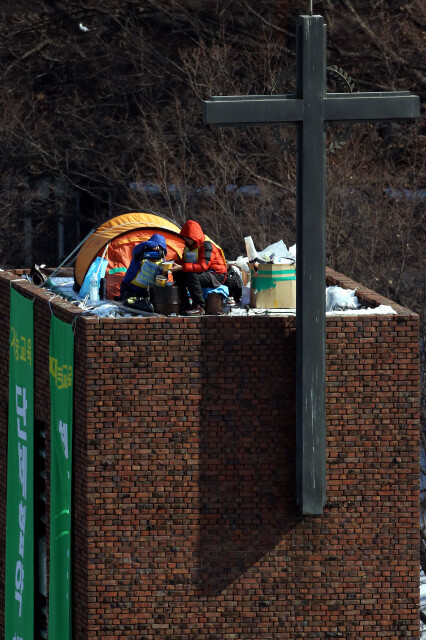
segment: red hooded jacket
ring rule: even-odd
[[[197,251],[197,257],[195,262],[185,262],[185,253],[182,260],[182,268],[183,272],[189,272],[200,273],[208,271],[212,271],[219,274],[226,274],[227,270],[227,266],[222,253],[212,242],[205,240],[205,236],[200,225],[196,221],[188,220],[183,226],[180,232],[180,236],[189,238],[195,241],[195,246],[188,251]]]

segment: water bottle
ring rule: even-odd
[[[98,285],[97,278],[96,274],[92,274],[91,278],[90,279],[89,300],[92,301],[97,301],[99,298],[99,290]]]

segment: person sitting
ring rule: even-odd
[[[149,298],[149,287],[155,286],[156,276],[162,274],[162,269],[161,265],[167,253],[167,247],[165,238],[160,234],[155,234],[146,241],[143,241],[134,248],[132,255],[132,259],[120,287],[120,299],[126,299],[130,297]]]
[[[182,308],[182,312],[192,316],[203,315],[205,311],[205,303],[202,288],[216,288],[224,283],[227,275],[227,268],[225,259],[221,250],[211,242],[205,239],[205,235],[199,223],[189,219],[180,230],[180,236],[185,240],[185,247],[182,258],[175,260],[175,265],[172,269],[174,279],[180,290],[180,296]],[[187,289],[192,299],[192,307],[189,303]]]

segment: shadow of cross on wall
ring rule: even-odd
[[[297,28],[297,77],[296,94],[267,96],[219,96],[203,102],[203,119],[206,124],[236,126],[278,125],[292,122],[297,128],[297,252],[296,275],[297,299],[297,372],[296,405],[297,457],[296,473],[297,479],[297,501],[303,514],[321,514],[326,500],[325,401],[325,336],[326,174],[326,127],[328,122],[340,121],[353,122],[417,118],[421,112],[419,98],[403,91],[358,93],[354,94],[326,93],[326,26],[322,16],[300,16]]]
[[[272,563],[260,566],[262,558],[271,554],[292,557],[291,539],[300,517],[294,498],[295,488],[295,413],[292,401],[295,393],[295,376],[294,367],[296,351],[294,319],[264,318],[265,322],[242,322],[233,336],[227,331],[220,331],[216,322],[203,321],[201,330],[204,344],[211,344],[214,338],[216,349],[202,351],[199,369],[202,381],[202,411],[200,423],[200,454],[198,544],[198,560],[194,578],[196,593],[202,597],[216,596],[227,589],[240,589],[243,583],[253,583],[253,572],[263,576],[262,598],[276,595],[276,589],[288,587],[293,576],[282,573],[278,586]],[[256,330],[256,340],[250,339]]]

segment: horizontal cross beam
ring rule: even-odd
[[[395,92],[387,95],[384,92],[382,95],[357,93],[353,94],[328,94],[324,102],[324,121],[350,121],[354,122],[367,121],[373,121],[389,119],[396,120],[411,119],[419,116],[420,112],[420,101],[419,97],[408,94],[404,95]]]
[[[252,95],[254,94],[231,96],[224,95],[216,96],[212,96],[209,101],[204,102],[212,102],[235,101],[239,102],[246,101],[272,100],[295,99],[297,96],[293,93],[291,94],[274,94]],[[371,96],[376,97],[399,96],[411,96],[412,94],[408,91],[380,91],[378,92],[369,92],[345,93],[330,93],[326,94],[328,97],[345,98],[356,96],[366,97]]]
[[[297,122],[303,121],[305,112],[303,99],[297,99],[293,94],[268,96],[218,96],[203,102],[203,120],[205,124],[225,126],[235,126],[239,124],[256,126]],[[389,119],[411,119],[420,115],[420,100],[418,96],[412,96],[410,92],[400,91],[401,92],[341,93],[333,93],[327,94],[323,101],[323,109],[322,120],[327,121],[371,121]]]
[[[237,100],[220,99],[216,98],[211,101],[203,101],[203,120],[205,124],[234,126],[239,124],[256,126],[263,125],[279,124],[284,122],[297,122],[303,120],[303,101],[286,96],[275,97],[247,96],[248,100],[244,97]]]

